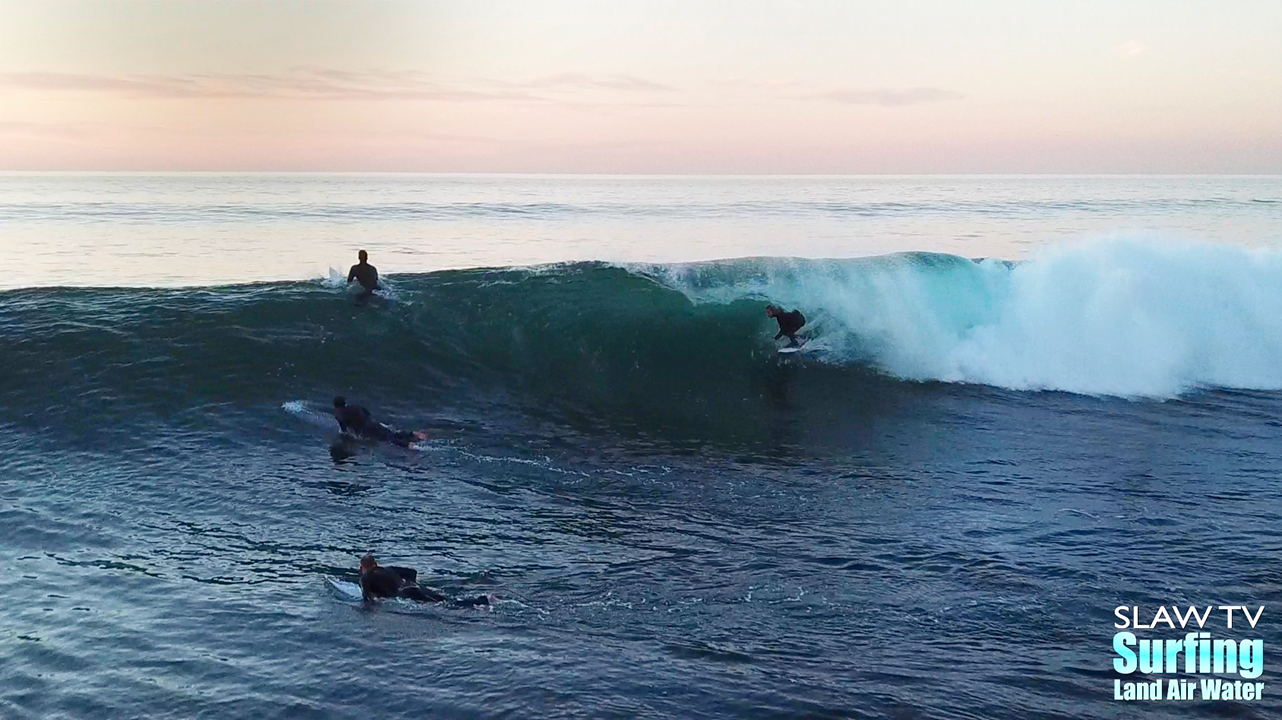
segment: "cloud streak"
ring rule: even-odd
[[[562,73],[548,77],[522,82],[506,82],[500,83],[489,81],[491,84],[514,88],[558,90],[612,90],[630,92],[655,93],[676,92],[678,88],[629,75],[614,75],[596,76],[580,73]]]
[[[772,95],[777,100],[815,99],[850,105],[867,105],[891,108],[959,100],[965,95],[936,87],[861,89],[842,89],[808,93],[796,82],[767,83],[715,82],[708,92],[697,93],[635,76],[564,73],[521,80],[476,79],[471,81],[443,82],[419,71],[347,70],[302,66],[288,72],[264,74],[125,75],[42,72],[0,72],[0,92],[99,93],[134,99],[187,100],[245,99],[319,101],[510,102],[569,105],[586,108],[619,105],[657,107],[702,105],[725,90],[752,90],[750,100],[761,101]]]
[[[198,96],[202,89],[199,84],[188,79],[176,78],[136,76],[118,76],[41,72],[23,72],[19,73],[0,73],[0,87],[18,90],[86,92],[114,92],[135,95],[170,96]]]
[[[31,138],[78,139],[92,136],[102,129],[99,125],[83,123],[46,123],[11,121],[0,121],[0,135],[17,136]]]
[[[1147,49],[1144,44],[1136,40],[1129,40],[1120,44],[1116,50],[1117,54],[1127,59],[1135,58],[1145,53]]]
[[[843,89],[819,94],[813,97],[845,104],[864,105],[873,105],[885,107],[900,107],[923,104],[953,101],[965,98],[963,94],[953,91],[931,87],[920,87],[904,89]]]
[[[470,83],[443,83],[415,71],[353,71],[318,68],[302,68],[288,73],[237,75],[104,75],[44,72],[0,73],[0,91],[112,93],[134,98],[172,99],[223,99],[228,98],[318,100],[410,100],[450,102],[500,100],[506,101],[551,102],[581,94],[605,91],[618,94],[649,94],[674,92],[675,88],[628,75],[593,75],[568,73],[522,81],[481,80]]]

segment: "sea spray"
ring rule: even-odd
[[[645,269],[695,302],[725,303],[745,298],[769,300],[804,309],[836,352],[835,362],[868,363],[903,379],[987,384],[1017,390],[1053,390],[1126,397],[1170,398],[1199,387],[1282,389],[1282,252],[1238,246],[1145,239],[1101,240],[1050,247],[1019,263],[914,253],[853,260],[796,260],[752,259],[720,264]]]

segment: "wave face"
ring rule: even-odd
[[[764,318],[755,302],[700,305],[644,276],[598,263],[527,269],[454,271],[390,278],[390,297],[361,306],[327,282],[283,283],[185,290],[53,289],[6,292],[0,322],[14,342],[7,356],[13,365],[5,380],[14,417],[98,437],[140,422],[175,423],[264,422],[252,408],[278,410],[281,403],[299,398],[321,401],[341,393],[395,417],[412,416],[423,408],[458,407],[467,419],[499,423],[505,411],[574,426],[604,426],[636,433],[699,436],[722,430],[735,436],[752,423],[761,394],[752,389],[773,349],[762,337]]]
[[[49,289],[6,292],[0,318],[10,342],[6,380],[12,418],[101,435],[122,424],[196,422],[210,406],[224,406],[221,422],[245,422],[241,409],[342,393],[392,411],[449,405],[491,422],[502,411],[584,427],[605,427],[641,436],[768,438],[771,409],[793,402],[790,377],[808,372],[822,392],[803,399],[820,423],[886,396],[900,380],[985,384],[1015,390],[1055,390],[1136,398],[1170,398],[1200,387],[1282,389],[1282,253],[1233,247],[1116,240],[1051,249],[1019,264],[932,254],[907,254],[843,261],[756,259],[674,266],[616,267],[592,263],[524,269],[453,271],[392,278],[392,298],[362,308],[323,281],[184,290]],[[812,348],[797,361],[783,362],[774,355],[773,324],[761,310],[767,300],[802,309],[810,321]]]
[[[696,266],[659,270],[665,280],[697,302],[722,303],[744,297],[770,298],[806,310],[830,362],[870,363],[897,378],[985,384],[1016,390],[1052,390],[1126,397],[1170,398],[1197,388],[1282,389],[1282,253],[1232,246],[1146,240],[1098,241],[1048,249],[1019,264],[930,254],[903,254],[858,261],[746,261],[732,267]]]

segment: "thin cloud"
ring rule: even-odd
[[[0,73],[0,86],[21,90],[50,91],[112,92],[136,95],[190,96],[201,94],[202,89],[199,84],[189,79],[172,77],[118,76],[41,72],[23,72],[19,73]]]
[[[104,92],[144,98],[237,98],[347,100],[504,101],[549,102],[558,100],[547,93],[562,95],[604,90],[629,93],[670,92],[673,88],[636,77],[621,75],[596,76],[580,74],[563,74],[521,82],[482,80],[470,83],[440,83],[422,73],[411,71],[353,71],[318,68],[301,68],[282,74],[150,76],[134,75],[124,76],[62,73],[0,73],[0,89],[46,92]]]
[[[0,73],[0,88],[44,92],[105,92],[140,98],[182,99],[191,98],[263,98],[335,100],[352,99],[482,100],[487,99],[532,99],[513,92],[485,92],[456,88],[432,82],[413,73],[395,73],[328,71],[308,69],[279,75],[120,76],[58,73]]]
[[[795,81],[789,81],[751,79],[736,77],[728,77],[711,80],[710,85],[716,88],[757,92],[782,92],[793,91],[814,87]]]
[[[847,89],[818,94],[815,97],[845,104],[874,105],[885,107],[898,107],[958,100],[966,96],[957,92],[933,87],[922,87],[905,89]]]
[[[32,138],[76,139],[94,135],[99,128],[84,123],[46,123],[7,121],[0,121],[0,135],[18,136]]]
[[[523,83],[508,83],[514,86],[535,89],[603,89],[633,92],[673,92],[677,89],[670,86],[627,75],[594,76],[577,73],[564,73],[543,78],[531,80]]]
[[[1143,54],[1147,50],[1146,46],[1137,40],[1129,40],[1120,44],[1117,48],[1117,53],[1124,58],[1128,59],[1137,57]]]

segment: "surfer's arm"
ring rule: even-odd
[[[783,329],[779,329],[781,330],[774,336],[774,340],[778,340],[783,337],[785,333]]]
[[[347,282],[349,284],[355,280],[356,276],[356,266],[352,266],[347,277]]]

